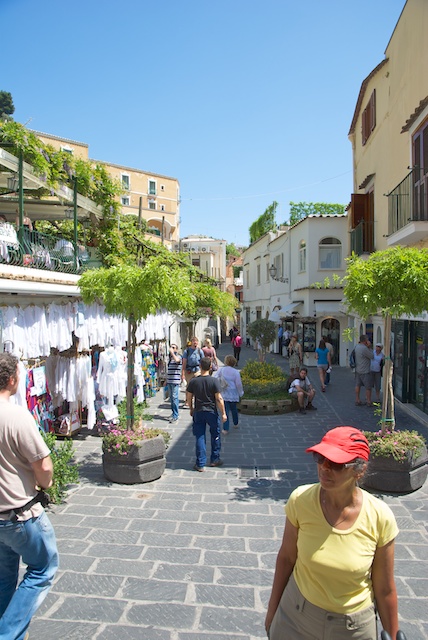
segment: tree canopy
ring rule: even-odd
[[[262,359],[264,359],[264,355],[266,351],[275,340],[277,333],[276,325],[274,322],[267,319],[258,319],[251,323],[247,327],[247,332],[253,339],[258,341],[262,348]]]
[[[354,255],[347,259],[347,273],[344,279],[344,294],[348,308],[364,318],[377,313],[399,317],[404,314],[417,314],[422,312],[427,308],[428,294],[428,250],[411,247],[394,247],[389,249],[372,253],[367,259]]]
[[[4,118],[7,119],[14,113],[15,109],[11,93],[1,90],[0,93],[0,118]]]
[[[274,231],[277,229],[276,218],[276,212],[278,204],[275,200],[265,211],[259,218],[252,223],[249,229],[250,239],[250,243],[254,242],[260,238],[269,231]]]
[[[300,203],[290,202],[290,216],[287,224],[293,225],[310,215],[324,215],[328,214],[341,215],[345,214],[345,205],[329,203],[312,203],[298,202]]]

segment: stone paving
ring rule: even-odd
[[[284,524],[284,505],[291,491],[299,484],[317,481],[316,467],[304,449],[319,440],[328,428],[345,424],[370,429],[377,427],[371,408],[354,406],[353,377],[349,369],[334,367],[330,386],[325,394],[320,393],[317,371],[310,368],[309,376],[318,392],[314,403],[319,411],[263,417],[240,415],[240,429],[232,429],[222,444],[223,468],[207,469],[204,474],[194,472],[194,441],[188,409],[182,409],[178,424],[168,425],[170,409],[161,392],[149,402],[157,424],[170,430],[172,438],[167,454],[167,468],[162,478],[153,483],[127,486],[109,483],[102,475],[100,439],[83,431],[74,439],[80,467],[81,483],[70,491],[66,503],[52,510],[50,516],[56,531],[60,553],[60,569],[52,589],[30,625],[30,640],[82,639],[113,640],[259,640],[265,637],[263,621]],[[383,495],[396,515],[400,531],[396,546],[396,568],[401,626],[409,640],[428,639],[428,486],[406,496]],[[418,423],[398,406],[397,427],[413,427],[428,435],[427,423]],[[240,365],[257,355],[252,349],[243,347]],[[268,360],[287,368],[287,360],[269,353]],[[218,349],[220,359],[232,351],[229,342]]]

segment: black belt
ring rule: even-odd
[[[15,523],[18,519],[17,517],[32,507],[34,504],[41,503],[44,508],[49,504],[49,498],[48,494],[43,491],[38,491],[38,493],[27,503],[21,507],[16,508],[9,510],[0,512],[0,515],[5,515],[10,514],[9,520]]]

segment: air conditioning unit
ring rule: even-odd
[[[174,244],[174,250],[177,251],[180,249],[180,245],[178,244]]]
[[[205,246],[204,246],[200,248],[201,252],[207,252],[208,250],[209,249]]]
[[[183,243],[182,245],[184,249],[185,247],[185,249],[189,247],[189,244],[188,243]]]
[[[191,251],[193,252],[197,252],[198,251],[197,247],[191,247]]]

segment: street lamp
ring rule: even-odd
[[[269,271],[270,275],[273,280],[285,283],[288,283],[288,278],[278,277],[276,277],[277,271],[277,267],[273,264],[272,264],[269,269]]]

